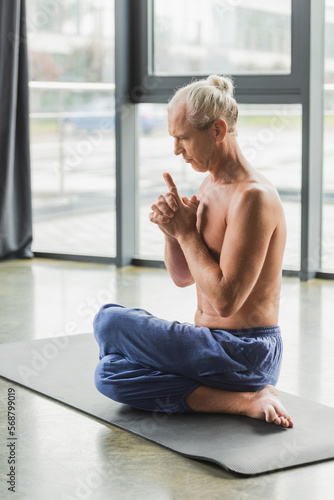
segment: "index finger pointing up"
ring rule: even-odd
[[[172,176],[168,173],[164,173],[163,176],[167,186],[169,190],[177,199],[177,200],[181,200],[180,199],[177,188],[173,180]]]

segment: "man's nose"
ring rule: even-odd
[[[180,143],[178,139],[175,139],[174,144],[174,154],[177,155],[181,154],[183,150],[182,145],[181,147]]]

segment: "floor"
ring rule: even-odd
[[[241,478],[231,474],[212,464],[191,460],[71,409],[0,378],[0,497],[33,500],[113,499],[118,500],[222,499],[226,500],[261,499],[300,500],[333,498],[332,487],[334,472],[334,460],[251,478]],[[117,271],[114,266],[33,259],[29,261],[10,261],[0,263],[0,343],[11,342],[92,331],[92,317],[103,303],[113,301],[129,306],[143,307],[162,317],[184,321],[192,321],[195,299],[194,289],[176,289],[164,269],[126,268]],[[314,280],[304,284],[293,278],[285,278],[282,289],[280,323],[284,339],[285,353],[278,389],[308,398],[334,407],[334,343],[332,311],[334,300],[334,282]],[[15,388],[17,424],[17,475],[15,495],[7,490],[6,475],[8,467],[7,428],[7,390]]]

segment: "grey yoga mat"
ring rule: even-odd
[[[246,475],[253,475],[333,458],[334,454],[334,409],[305,399],[281,392],[281,399],[293,416],[295,426],[290,430],[243,416],[212,414],[165,414],[141,411],[112,401],[99,393],[94,386],[93,375],[98,359],[98,349],[92,334],[76,335],[0,345],[0,376],[10,380],[116,426],[191,458],[214,462],[227,470]]]

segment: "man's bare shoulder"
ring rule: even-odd
[[[249,182],[240,183],[235,190],[234,197],[234,203],[242,205],[249,205],[255,208],[256,206],[261,207],[268,208],[281,207],[281,201],[277,190],[273,184],[268,181],[264,181],[260,182],[256,181],[251,181]]]
[[[285,225],[285,218],[282,204],[276,188],[269,182],[257,182],[241,183],[233,194],[229,207],[228,214],[228,222],[239,220],[241,217],[249,221],[255,221],[263,223],[268,222],[270,226],[275,227],[279,225]]]
[[[284,213],[281,201],[275,186],[261,174],[257,172],[238,182],[227,183],[211,182],[210,175],[204,179],[198,191],[197,195],[201,203],[201,208],[199,212],[210,207],[219,211],[215,213],[215,220],[219,225],[219,221],[224,220],[226,225],[232,221],[237,221],[238,218],[245,215],[252,219],[261,217],[261,219],[270,218],[275,225],[284,219]]]

